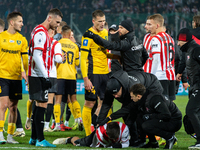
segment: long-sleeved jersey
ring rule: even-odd
[[[120,122],[118,122],[120,129],[120,133],[118,138],[117,141],[113,141],[110,139],[109,138],[107,134],[106,133],[107,124],[104,125],[99,127],[96,131],[95,138],[94,136],[93,143],[91,145],[91,147],[108,147],[112,148],[112,145],[115,143],[121,143],[123,149],[124,148],[129,147],[129,131],[128,127],[124,124]]]

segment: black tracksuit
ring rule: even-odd
[[[147,53],[145,48],[144,48],[143,44],[139,44],[137,39],[135,35],[134,37],[134,32],[130,32],[123,36],[120,36],[120,39],[122,40],[109,42],[110,41],[105,40],[99,36],[94,34],[92,38],[93,38],[94,42],[104,47],[104,48],[113,50],[122,52],[121,53],[121,56],[123,68],[123,70],[129,73],[129,72],[136,71],[143,71],[143,69],[142,68],[148,58],[148,53]],[[111,36],[115,36],[117,35],[113,35]]]
[[[193,40],[192,40],[188,42],[181,47],[181,51],[185,51],[186,52],[185,59],[185,64],[184,62],[178,71],[178,73],[182,73],[182,72],[186,66],[187,73],[189,80],[190,87],[189,92],[189,99],[188,103],[186,107],[186,113],[188,116],[192,124],[197,137],[197,143],[200,144],[200,117],[199,119],[200,113],[200,45],[199,45]]]
[[[135,111],[131,114],[135,116],[133,118],[138,121],[138,127],[143,130],[148,134],[151,142],[155,142],[155,138],[154,135],[157,135],[166,139],[170,139],[174,134],[177,131],[181,128],[182,122],[182,115],[180,111],[176,105],[171,101],[162,95],[163,94],[152,93],[147,96],[147,99],[142,99],[137,102],[133,102],[112,114],[111,115],[110,117],[114,120],[124,116],[128,114],[132,111]],[[141,137],[143,141],[145,137],[143,133],[143,131]],[[150,117],[145,119],[144,115],[147,114]]]

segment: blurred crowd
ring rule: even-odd
[[[135,24],[136,31],[136,35],[140,37],[141,31],[143,27],[142,24],[146,21],[146,17],[151,14],[160,13],[165,16],[166,24],[170,27],[173,32],[175,22],[174,15],[176,12],[181,14],[179,22],[179,29],[187,26],[191,26],[190,22],[184,18],[186,18],[190,15],[197,15],[199,10],[200,4],[199,0],[171,0],[167,1],[161,0],[74,0],[68,1],[60,0],[54,1],[56,0],[15,0],[17,1],[9,0],[0,0],[0,7],[1,11],[0,18],[5,20],[8,14],[13,11],[20,11],[23,15],[24,21],[24,25],[22,33],[28,39],[30,39],[30,33],[33,27],[38,24],[42,22],[45,18],[48,11],[52,8],[57,8],[61,10],[64,16],[63,20],[70,24],[70,14],[74,13],[73,21],[82,33],[92,24],[91,19],[91,14],[94,10],[99,9],[104,11],[109,24],[118,23],[122,20],[127,18],[127,15],[132,16],[131,18]],[[134,20],[135,17],[141,18],[142,14],[145,17],[141,20]],[[125,14],[125,18],[118,19],[121,13]],[[173,21],[169,23],[168,19]]]

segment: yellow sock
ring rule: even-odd
[[[68,104],[68,108],[69,107],[72,114],[75,120],[77,118],[76,114],[73,108],[73,106],[71,102],[69,102]]]
[[[77,100],[73,102],[72,105],[74,110],[76,114],[76,117],[79,118],[81,117],[81,108],[79,102]]]
[[[5,114],[4,123],[6,120],[8,112],[8,108],[7,107]]]
[[[107,116],[108,118],[112,113],[112,108],[110,108],[108,113]],[[111,120],[107,123],[112,122]]]
[[[32,108],[32,104],[28,99],[27,104],[27,117],[30,118],[31,118]]]
[[[54,107],[54,113],[55,121],[56,123],[60,123],[60,119],[61,111],[60,104],[55,104]]]
[[[91,124],[91,114],[92,108],[91,108],[84,106],[82,111],[82,115],[83,125],[85,129],[86,136],[90,135],[91,133],[91,128],[90,130]]]
[[[15,130],[15,123],[8,123],[8,128],[7,133],[13,135],[13,134]]]
[[[3,129],[5,121],[4,120],[0,120],[0,132],[3,132]]]

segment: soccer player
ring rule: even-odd
[[[66,144],[70,143],[74,145],[75,146],[82,146],[95,147],[114,148],[124,148],[129,147],[129,131],[128,127],[124,124],[120,122],[110,122],[110,123],[100,126],[99,126],[97,130],[93,131],[90,135],[80,139],[79,137],[63,138],[59,138],[53,141],[54,144]]]
[[[85,90],[85,101],[82,112],[83,125],[85,129],[86,136],[90,135],[91,133],[90,127],[91,125],[91,113],[97,99],[97,96],[99,96],[100,100],[97,108],[95,114],[98,115],[101,105],[101,100],[103,100],[106,86],[106,83],[109,77],[108,76],[109,70],[108,72],[107,57],[107,50],[96,44],[92,39],[88,38],[82,37],[81,48],[81,70],[84,82]],[[92,19],[93,25],[89,30],[99,35],[103,38],[107,40],[108,36],[108,33],[106,29],[104,29],[104,25],[106,20],[105,15],[101,10],[95,10],[92,14]]]
[[[62,94],[68,96],[69,94],[69,98],[68,105],[75,119],[75,122],[77,122],[80,128],[80,130],[83,130],[82,126],[81,109],[80,105],[77,100],[76,97],[76,68],[79,64],[79,49],[77,45],[72,41],[70,39],[72,35],[73,37],[73,33],[71,29],[68,25],[66,25],[62,27],[62,36],[63,38],[59,41],[61,44],[63,53],[66,55],[66,60],[62,64],[58,64],[57,67],[58,90],[56,94],[56,96],[54,108],[54,113],[56,125],[54,129],[54,131],[59,130],[61,130],[60,123],[61,110],[60,106],[62,98]]]
[[[51,144],[47,141],[45,140],[43,131],[44,125],[44,114],[47,106],[48,96],[48,90],[51,86],[51,82],[49,80],[50,66],[52,62],[50,58],[51,55],[49,53],[51,50],[51,38],[49,37],[48,30],[51,29],[55,30],[60,24],[63,16],[59,9],[54,8],[49,11],[46,20],[41,24],[40,24],[34,28],[31,34],[31,39],[29,53],[30,53],[29,68],[29,91],[30,99],[36,101],[36,105],[34,111],[33,109],[32,122],[32,126],[31,131],[32,129],[31,137],[29,143],[30,145],[34,145],[44,147],[55,147],[57,146]]]
[[[52,131],[49,127],[49,123],[51,118],[53,107],[53,99],[57,90],[57,73],[56,64],[58,63],[62,63],[66,58],[66,56],[64,54],[62,57],[62,53],[61,44],[57,41],[53,39],[53,34],[54,36],[55,31],[51,29],[49,29],[48,32],[50,37],[52,41],[51,42],[51,50],[49,52],[50,57],[52,62],[49,66],[49,79],[51,83],[52,87],[48,90],[48,98],[46,114],[44,129],[44,132],[52,132]]]
[[[174,67],[175,55],[175,48],[174,41],[171,36],[163,31],[164,19],[162,15],[158,14],[155,14],[149,17],[149,29],[151,33],[152,34],[156,34],[152,39],[150,44],[152,56],[152,64],[148,67],[150,67],[149,72],[157,76],[158,79],[161,83],[164,89],[163,94],[169,98],[171,100],[175,100],[175,71]]]
[[[62,28],[65,24],[66,25],[68,24],[64,21],[61,21],[60,26],[57,27],[56,32],[56,34],[52,37],[56,40],[58,41],[62,38],[61,31],[62,33]]]
[[[2,144],[6,143],[5,138],[4,140],[3,132],[5,112],[8,107],[9,109],[8,128],[7,132],[8,134],[7,139],[7,143],[12,143],[14,144],[19,143],[13,139],[13,134],[15,130],[15,125],[17,117],[17,108],[18,100],[22,99],[22,83],[21,81],[23,77],[28,84],[28,82],[26,74],[28,71],[28,46],[26,38],[22,36],[19,32],[20,32],[23,25],[23,21],[22,14],[19,12],[13,12],[9,14],[8,14],[7,18],[8,26],[8,30],[5,31],[0,34],[0,50],[1,48],[0,55],[0,115],[0,144]]]

